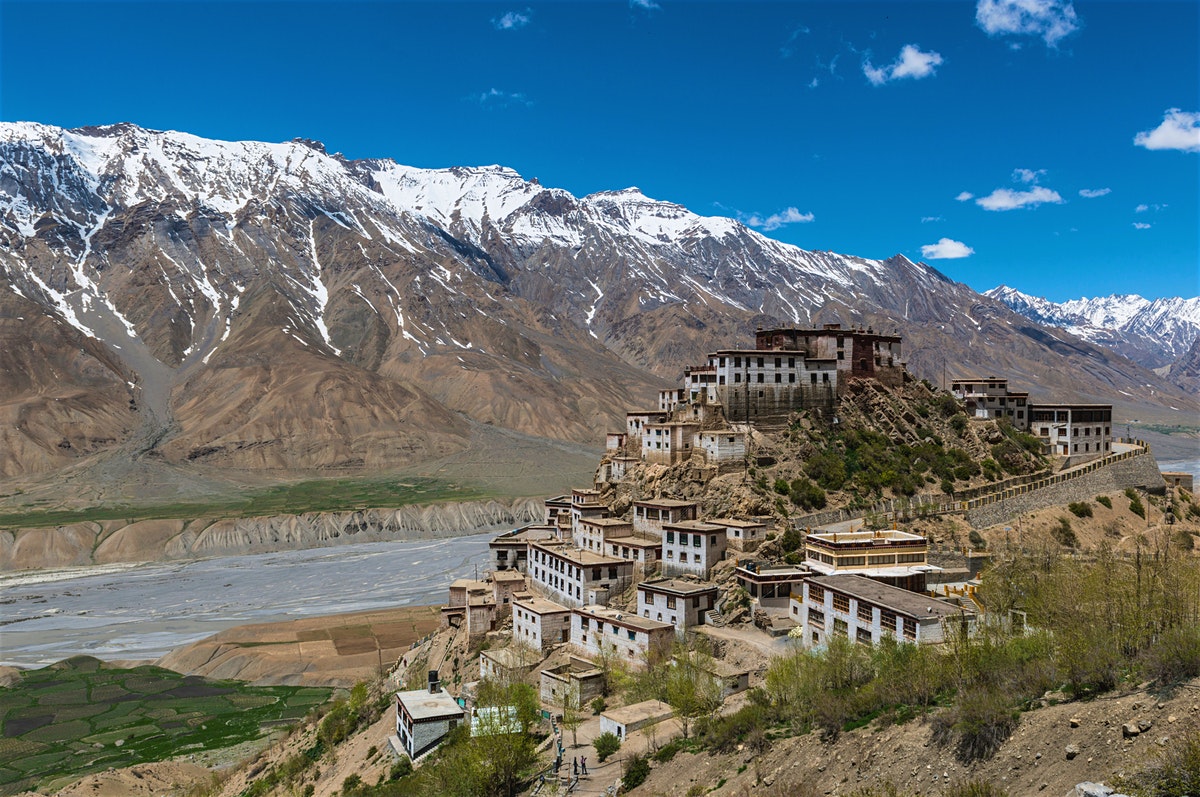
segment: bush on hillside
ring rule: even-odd
[[[1060,517],[1058,525],[1051,530],[1051,534],[1058,543],[1066,547],[1075,548],[1079,545],[1078,539],[1072,527],[1070,520],[1065,517]]]
[[[1112,509],[1112,500],[1107,496],[1101,495],[1096,497],[1096,502],[1104,506],[1109,509]]]
[[[1089,518],[1093,517],[1093,511],[1089,502],[1070,502],[1068,506],[1069,511],[1077,517],[1082,518]]]

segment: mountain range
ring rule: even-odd
[[[1196,360],[1196,343],[1200,335],[1200,297],[1186,298],[1173,297],[1150,300],[1134,294],[1080,299],[1057,303],[1001,285],[984,293],[1002,302],[1015,312],[1041,324],[1065,329],[1077,337],[1099,344],[1172,377],[1183,387],[1188,387],[1182,380],[1188,372],[1187,362]]]
[[[314,142],[225,142],[122,124],[71,130],[31,123],[2,123],[0,132],[0,477],[16,479],[78,467],[98,459],[149,462],[231,478],[384,470],[462,452],[488,431],[597,446],[605,429],[622,428],[625,409],[645,405],[712,349],[749,344],[756,326],[842,322],[902,333],[910,371],[933,381],[968,372],[1004,375],[1041,397],[1116,403],[1118,413],[1163,418],[1200,410],[1195,384],[1180,386],[1150,370],[1174,358],[1185,333],[1157,361],[1109,348],[1073,327],[1026,315],[901,255],[881,260],[797,248],[763,236],[730,218],[701,216],[631,188],[576,197],[500,166],[417,169],[386,160],[350,160]],[[1182,328],[1195,313],[1162,313]]]

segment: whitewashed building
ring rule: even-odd
[[[767,525],[759,521],[722,518],[705,520],[709,523],[726,529],[727,548],[740,553],[750,553],[756,550],[766,538]]]
[[[697,506],[695,502],[663,498],[634,501],[633,509],[633,520],[634,532],[661,537],[664,524],[675,523],[697,519]]]
[[[530,586],[546,597],[565,606],[574,607],[595,603],[606,604],[610,594],[617,593],[628,587],[633,577],[634,562],[576,549],[566,542],[540,542],[530,544],[528,572]]]
[[[572,613],[571,643],[586,656],[593,657],[599,654],[602,648],[612,650],[629,665],[641,668],[648,661],[667,656],[675,637],[675,628],[670,624],[641,617],[636,614],[605,607],[588,606],[574,609]]]
[[[454,698],[440,688],[437,671],[429,671],[429,686],[424,689],[395,692],[396,722],[396,735],[403,752],[414,761],[437,747],[448,733],[464,721],[465,713]]]
[[[569,642],[570,634],[570,616],[571,612],[569,608],[545,599],[529,596],[515,598],[513,605],[513,640],[545,652],[554,645]]]
[[[1038,404],[1031,408],[1032,419],[1029,431],[1040,439],[1048,452],[1061,456],[1070,457],[1073,463],[1096,458],[1112,453],[1112,438],[1111,433],[1112,405],[1050,404]]]
[[[692,574],[704,578],[708,577],[714,565],[723,559],[727,545],[725,527],[702,521],[692,520],[663,525],[663,556],[662,565],[664,573],[668,575]]]
[[[975,616],[973,611],[936,598],[895,587],[858,575],[813,576],[803,583],[801,593],[793,596],[789,606],[789,614],[802,628],[804,645],[811,648],[823,647],[831,637],[840,636],[859,643],[873,645],[886,636],[916,644],[935,644],[945,641],[947,629],[964,628],[968,634],[974,631]]]
[[[627,536],[633,533],[633,524],[629,521],[608,517],[580,518],[577,524],[573,540],[576,547],[585,550],[602,553],[606,550],[605,541],[608,536]]]
[[[683,636],[688,629],[704,623],[706,613],[715,607],[718,593],[716,584],[661,578],[640,582],[637,588],[637,611],[643,618],[669,623],[675,627],[678,636]]]

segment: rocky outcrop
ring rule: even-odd
[[[509,501],[498,500],[406,506],[399,508],[262,517],[182,520],[146,520],[127,523],[81,523],[49,528],[33,528],[0,532],[0,570],[40,569],[120,562],[160,561],[300,549],[359,542],[448,538],[536,521],[544,515],[541,499],[520,498]]]

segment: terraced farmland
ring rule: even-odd
[[[45,668],[24,672],[13,686],[0,689],[0,796],[40,786],[61,785],[87,773],[222,748],[258,738],[272,726],[290,724],[329,698],[330,689],[303,687],[253,687],[236,681],[213,681],[151,666],[128,669],[110,668],[92,657],[76,657]]]

